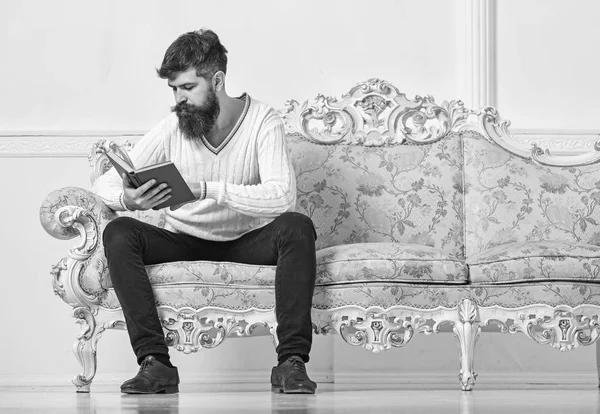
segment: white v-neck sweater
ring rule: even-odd
[[[280,214],[294,210],[296,198],[296,183],[294,173],[285,141],[283,122],[274,109],[245,95],[239,98],[245,100],[245,107],[236,125],[218,148],[214,148],[205,140],[189,140],[182,136],[176,114],[172,113],[137,142],[129,155],[136,168],[170,160],[176,165],[188,184],[207,182],[207,198],[187,204],[176,210],[164,209],[166,216],[165,229],[191,235],[207,240],[222,241],[234,240],[251,231],[267,224]],[[123,192],[122,181],[113,167],[94,182],[93,189],[112,210],[124,210],[119,201]]]

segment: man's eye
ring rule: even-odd
[[[185,90],[187,91],[191,90],[193,87],[191,86],[185,86],[181,88]]]

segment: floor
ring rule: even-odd
[[[90,394],[76,394],[73,386],[5,386],[0,388],[0,413],[106,413],[175,414],[198,413],[288,413],[292,414],[327,413],[461,413],[508,413],[512,414],[529,413],[600,413],[600,393],[594,384],[569,384],[565,385],[537,383],[521,384],[494,384],[479,386],[472,392],[463,392],[446,384],[438,386],[411,384],[319,384],[317,395],[284,395],[271,393],[268,384],[182,384],[179,394],[142,396],[120,394],[118,384],[93,384]]]

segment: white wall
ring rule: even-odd
[[[439,101],[466,97],[463,28],[471,23],[464,13],[464,0],[408,1],[379,0],[368,7],[364,1],[273,0],[206,2],[117,1],[91,2],[70,0],[2,2],[0,8],[0,177],[4,177],[0,215],[4,220],[0,243],[3,277],[0,313],[4,318],[0,348],[0,379],[52,377],[55,381],[68,381],[79,369],[70,349],[78,329],[67,305],[52,294],[50,266],[64,256],[72,243],[51,239],[39,225],[38,210],[43,198],[52,190],[66,186],[89,187],[85,149],[99,135],[146,131],[168,113],[172,98],[165,82],[155,76],[154,68],[160,64],[165,48],[182,32],[208,26],[216,31],[229,51],[228,91],[235,95],[245,91],[279,108],[289,99],[313,99],[318,92],[339,97],[358,82],[374,77],[386,79],[410,96],[431,94]],[[510,26],[539,17],[538,1],[505,2],[498,10],[498,100],[502,110],[515,118],[514,126],[563,125],[564,114],[544,88],[527,88],[527,81],[544,70],[544,79],[572,75],[567,64],[542,66],[542,51],[536,60],[529,54],[536,43],[550,50],[558,35],[539,37],[535,29],[520,28],[520,42],[533,46],[516,50],[506,46],[514,34]],[[456,374],[459,356],[451,334],[415,339],[407,348],[377,355],[317,336],[309,369],[323,373],[429,371]],[[519,337],[483,334],[476,361],[477,371],[543,371],[580,370],[593,377],[593,348],[562,354]],[[241,368],[267,373],[275,357],[270,338],[228,340],[217,349],[190,356],[174,354],[176,364],[186,363],[182,378],[217,369],[231,371]],[[125,332],[106,332],[99,345],[100,368],[97,380],[110,379],[113,372],[134,373],[135,363]],[[569,118],[598,129],[597,121],[583,119],[594,101],[586,86],[598,89],[592,69],[585,68],[570,80],[568,94],[556,92],[560,100],[570,98]],[[583,34],[577,18],[589,19],[577,9],[560,11],[577,37],[570,40],[575,50],[582,40],[597,37],[590,25]],[[525,60],[539,68],[511,72],[511,63]],[[598,59],[573,50],[591,66]],[[564,27],[562,36],[571,36]]]
[[[504,118],[510,119],[515,127],[527,129],[566,130],[585,130],[600,131],[600,83],[598,79],[600,72],[600,58],[597,51],[600,44],[600,30],[597,25],[600,14],[600,2],[593,0],[566,1],[558,0],[533,0],[519,1],[510,0],[497,2],[497,72],[498,98],[497,105]]]
[[[228,90],[231,94],[239,94],[245,91],[275,106],[282,106],[287,99],[313,98],[319,93],[338,96],[360,81],[373,77],[387,79],[409,94],[431,94],[448,99],[457,96],[454,33],[453,2],[441,0],[419,2],[387,0],[377,2],[383,16],[360,1],[278,1],[274,0],[205,2],[195,0],[168,2],[153,0],[88,2],[72,0],[27,0],[3,5],[0,15],[0,46],[5,64],[0,66],[0,96],[11,98],[0,100],[0,127],[10,131],[146,131],[169,111],[173,99],[165,80],[158,79],[153,69],[159,66],[166,48],[180,33],[205,27],[215,30],[229,51]],[[438,14],[425,17],[432,8],[439,10]]]

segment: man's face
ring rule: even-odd
[[[174,78],[169,79],[168,84],[172,88],[176,102],[176,104],[171,110],[177,114],[179,121],[179,126],[184,136],[189,139],[199,139],[209,133],[216,123],[220,110],[218,99],[211,83],[204,78],[197,75],[195,69],[192,68],[186,71],[178,73]]]

